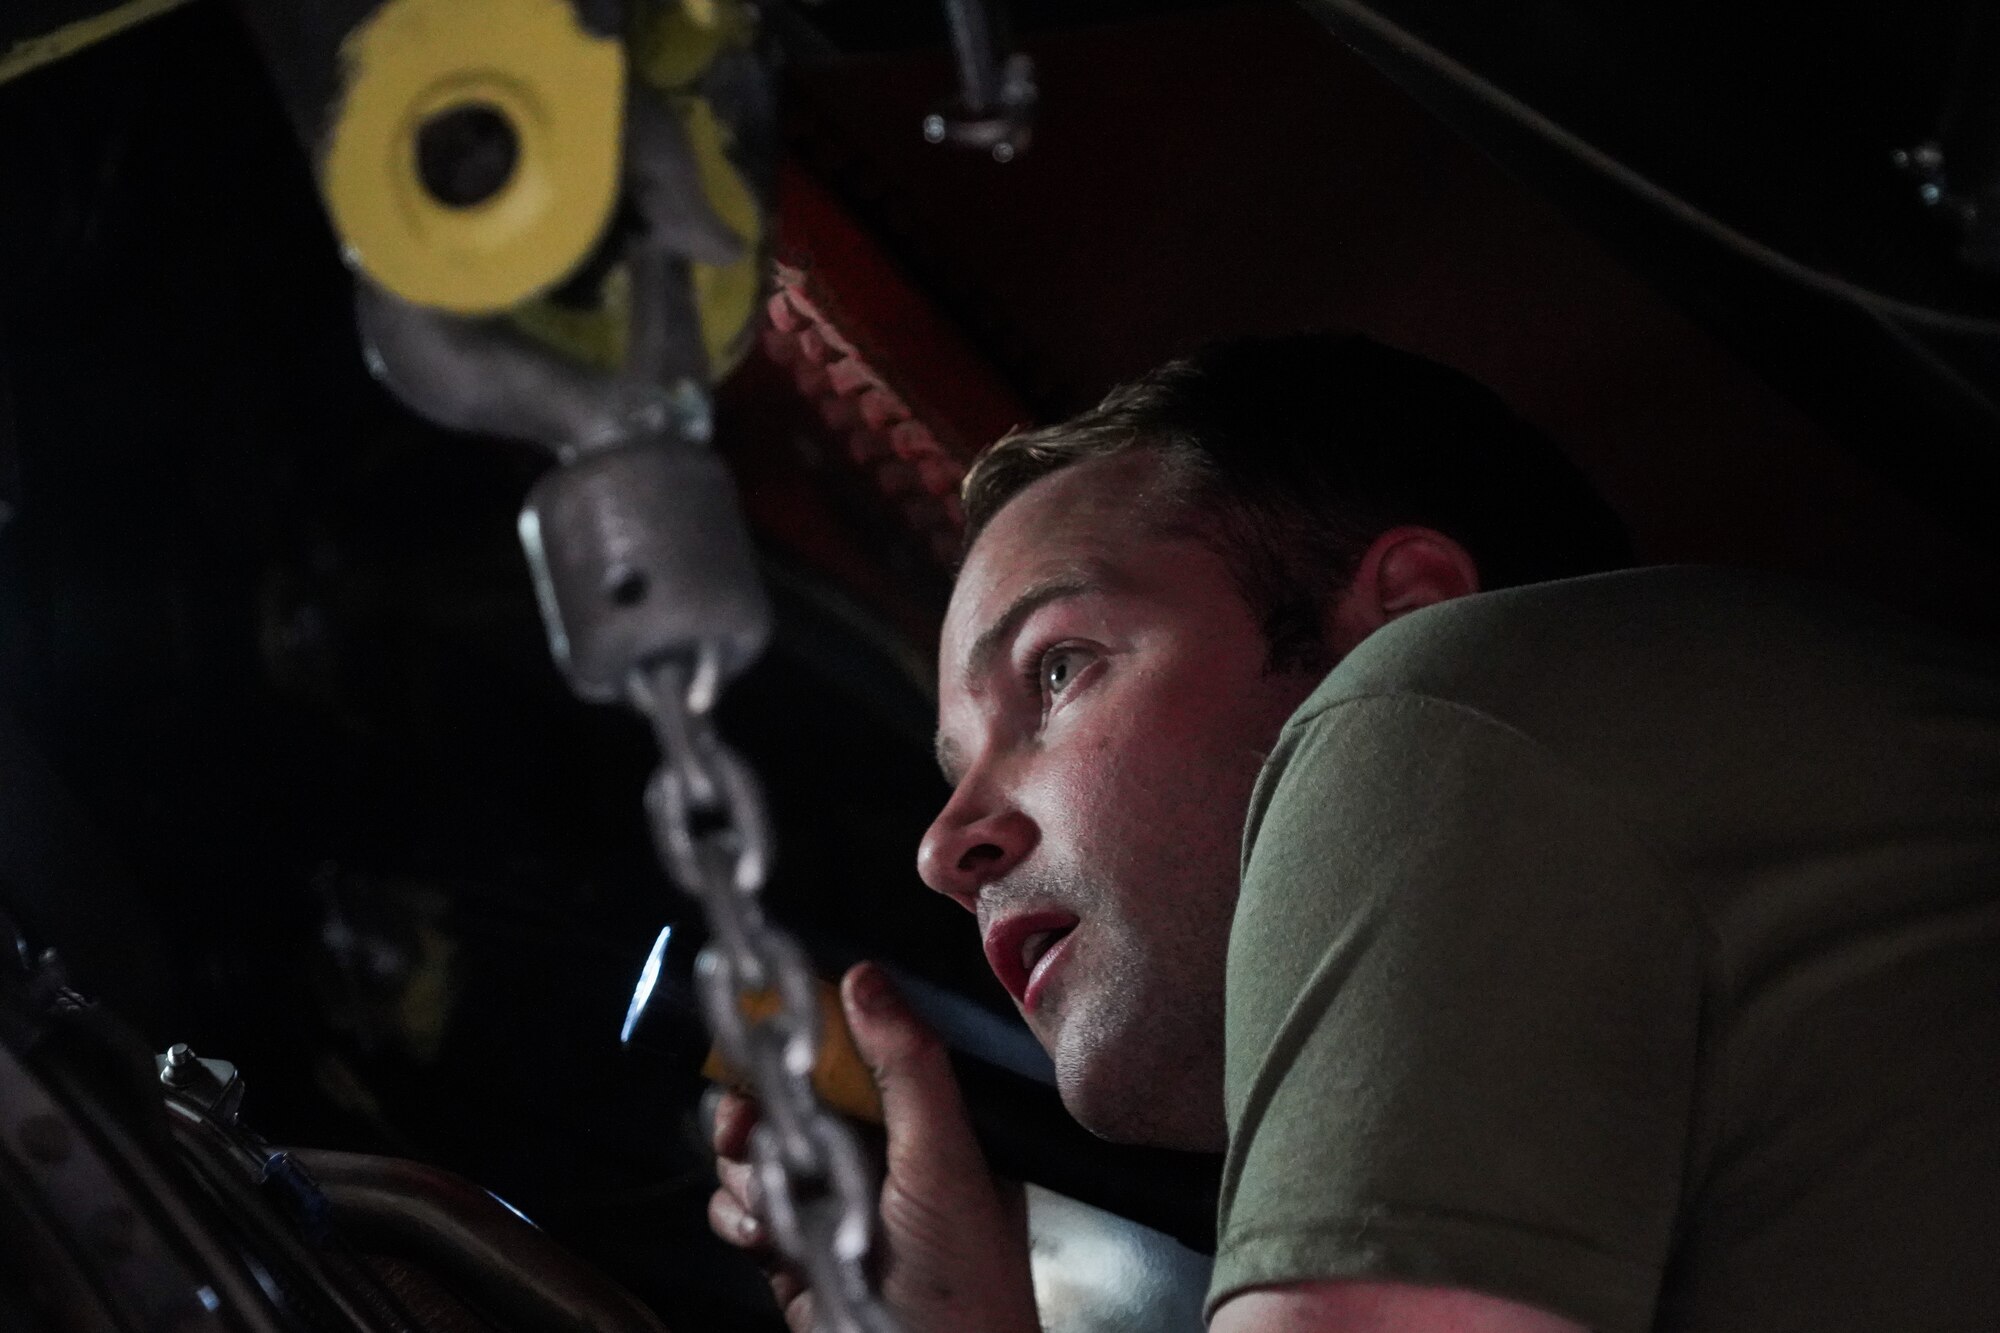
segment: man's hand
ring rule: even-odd
[[[850,1029],[881,1090],[888,1139],[886,1176],[880,1200],[883,1296],[909,1333],[1039,1333],[1029,1268],[1025,1204],[1021,1189],[993,1178],[971,1131],[942,1043],[904,1006],[879,968],[862,963],[843,978],[842,999]],[[732,1092],[721,1099],[713,1122],[720,1186],[709,1203],[709,1223],[718,1236],[762,1259],[787,1323],[794,1333],[811,1333],[811,1298],[796,1274],[778,1262],[756,1208],[747,1144],[757,1114],[754,1101]]]

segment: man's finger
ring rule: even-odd
[[[710,1198],[708,1209],[708,1218],[712,1231],[722,1240],[741,1249],[762,1251],[768,1248],[768,1240],[762,1223],[744,1206],[743,1202],[727,1189],[717,1189]]]
[[[717,1178],[723,1189],[733,1196],[743,1208],[754,1211],[759,1203],[756,1190],[754,1166],[746,1162],[723,1160],[718,1160],[716,1167]]]
[[[987,1171],[982,1154],[971,1133],[963,1103],[942,1042],[901,1000],[884,972],[872,963],[861,963],[846,973],[840,992],[857,1049],[870,1066],[881,1092],[888,1136],[889,1173],[904,1191],[938,1199],[958,1196],[967,1181],[985,1179]]]
[[[813,1295],[787,1273],[772,1276],[771,1284],[787,1326],[793,1333],[815,1333]]]
[[[812,1307],[808,1288],[798,1275],[780,1261],[761,1222],[742,1207],[740,1201],[726,1190],[718,1190],[711,1197],[708,1208],[708,1219],[712,1231],[725,1242],[748,1253],[763,1267],[775,1301],[790,1326],[805,1333],[812,1333]]]
[[[747,1159],[749,1138],[759,1118],[759,1108],[753,1099],[734,1091],[723,1091],[715,1101],[712,1122],[711,1139],[714,1150],[720,1158]]]

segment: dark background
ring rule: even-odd
[[[638,806],[651,742],[628,717],[573,702],[548,663],[512,524],[539,456],[425,426],[366,377],[352,328],[351,293],[300,152],[253,52],[226,8],[200,3],[0,89],[0,552],[0,893],[35,935],[63,947],[80,985],[123,1009],[156,1046],[182,1039],[245,1068],[255,1125],[273,1139],[409,1153],[471,1174],[661,1306],[714,1327],[768,1327],[758,1282],[708,1241],[699,1213],[713,1182],[687,1139],[692,1085],[671,1068],[617,1050],[618,1021],[655,929],[679,911],[654,864]],[[1035,146],[1010,167],[926,146],[915,127],[950,90],[941,23],[928,5],[833,0],[791,31],[788,148],[1036,420],[1084,407],[1117,378],[1215,335],[1339,324],[1356,327],[1476,373],[1567,446],[1628,520],[1648,558],[1742,563],[1832,580],[1982,635],[2000,631],[1988,497],[1965,494],[1987,455],[1923,429],[1925,403],[1865,421],[1815,389],[1812,328],[1781,347],[1676,284],[1673,252],[1602,239],[1446,128],[1299,10],[1289,5],[1035,4],[1016,12],[1046,93]],[[945,793],[929,764],[928,656],[949,573],[771,365],[754,358],[725,398],[723,447],[746,485],[780,611],[777,645],[726,701],[722,726],[766,775],[782,843],[775,906],[828,963],[877,954],[1007,1013],[960,914],[915,881],[914,843]]]

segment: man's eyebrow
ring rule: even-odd
[[[1015,636],[1024,622],[1042,606],[1104,590],[1104,580],[1087,574],[1070,573],[1051,578],[1024,590],[1007,607],[974,641],[965,660],[964,675],[968,683],[990,671],[993,660]]]

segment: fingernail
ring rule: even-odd
[[[857,967],[851,975],[849,983],[850,995],[856,1006],[864,1012],[879,1013],[889,1008],[893,1002],[893,993],[882,971],[874,965],[864,964]]]
[[[740,1238],[745,1241],[754,1241],[758,1238],[761,1228],[757,1219],[753,1216],[746,1214],[739,1219],[736,1229]]]

